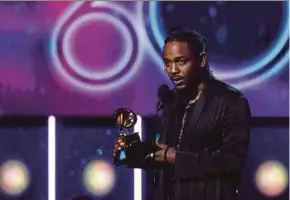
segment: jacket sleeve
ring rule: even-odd
[[[177,179],[196,179],[214,176],[219,175],[225,173],[239,173],[242,169],[245,157],[248,150],[249,145],[249,141],[250,123],[251,117],[249,105],[246,99],[241,97],[235,100],[229,104],[227,109],[225,113],[224,119],[222,125],[222,144],[219,150],[213,151],[209,151],[207,148],[197,153],[186,152],[178,151],[176,152],[175,167],[175,174]]]

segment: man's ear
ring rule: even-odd
[[[203,53],[200,53],[199,57],[200,55],[200,62],[201,60],[200,65],[202,68],[206,66],[207,60],[207,54],[205,52],[201,52]]]

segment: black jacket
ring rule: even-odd
[[[180,145],[176,155],[175,166],[163,166],[158,173],[158,183],[155,187],[155,200],[162,200],[166,199],[179,200],[238,200],[237,188],[249,145],[250,120],[251,118],[249,104],[239,91],[222,82],[213,79],[207,82],[203,93],[192,109],[188,114],[183,134],[180,141]],[[183,109],[173,109],[177,107],[174,98],[165,105],[163,116],[163,130],[162,141],[166,144],[170,144],[169,138],[178,138],[180,130],[178,112]],[[170,198],[166,198],[169,194]]]

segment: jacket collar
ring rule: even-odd
[[[193,121],[197,124],[203,111],[204,111],[209,102],[209,100],[213,98],[220,90],[219,83],[220,82],[213,78],[210,78],[209,80],[205,82],[205,84],[204,89],[198,101],[196,101],[194,110],[193,115]]]

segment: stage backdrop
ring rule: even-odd
[[[126,106],[133,109],[142,115],[148,115],[154,112],[156,97],[156,92],[159,85],[165,83],[170,84],[164,73],[160,54],[166,32],[178,27],[191,27],[205,35],[209,41],[208,50],[211,68],[216,77],[231,84],[244,92],[251,104],[253,115],[258,116],[288,116],[288,64],[289,60],[288,3],[284,2],[127,2],[103,2],[99,1],[91,2],[80,1],[76,2],[0,2],[0,113],[9,115],[14,114],[97,115],[110,115],[116,107]]]

